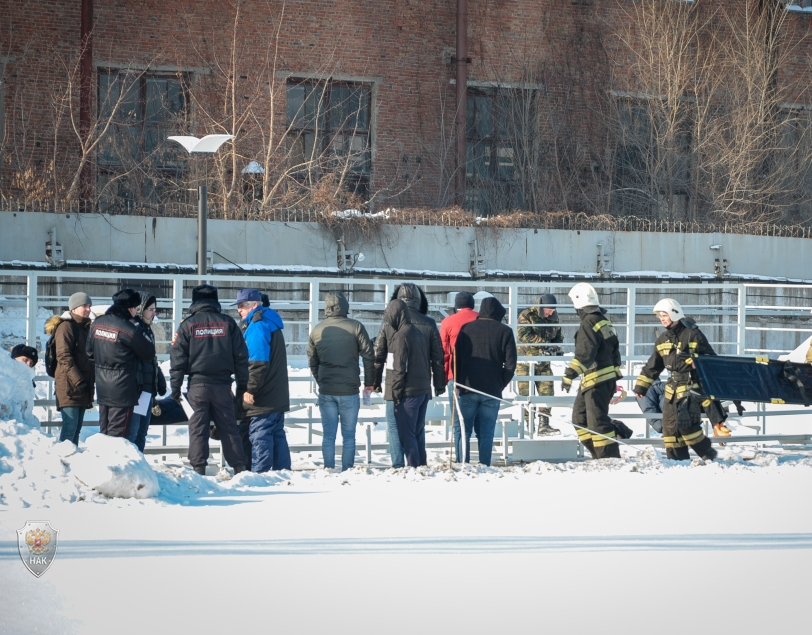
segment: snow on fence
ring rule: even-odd
[[[784,284],[658,283],[593,282],[619,334],[625,377],[625,387],[629,393],[640,366],[648,358],[661,325],[651,310],[660,297],[675,297],[697,322],[719,354],[776,357],[792,350],[812,335],[812,286]],[[191,304],[191,289],[202,280],[195,274],[136,274],[77,272],[5,271],[0,276],[0,344],[6,349],[23,340],[43,352],[45,346],[44,323],[51,314],[66,310],[68,296],[79,290],[90,293],[95,305],[109,305],[112,293],[125,286],[156,294],[158,307],[156,329],[159,357],[165,361],[172,334]],[[372,337],[378,334],[385,306],[397,285],[408,280],[295,276],[258,276],[206,275],[204,280],[219,287],[221,305],[239,319],[231,304],[242,287],[256,287],[269,294],[272,306],[283,316],[289,363],[302,371],[291,378],[294,412],[285,423],[290,427],[307,428],[308,443],[295,445],[293,450],[315,452],[321,446],[312,442],[320,427],[317,401],[307,369],[305,350],[311,328],[323,318],[323,302],[326,292],[341,290],[350,300],[351,316],[363,322]],[[438,322],[447,314],[457,291],[486,292],[498,298],[507,308],[506,322],[515,330],[519,311],[536,303],[543,292],[556,294],[564,339],[563,355],[542,358],[523,355],[520,344],[519,361],[531,364],[530,380],[551,378],[534,374],[534,365],[540,361],[552,361],[556,386],[573,351],[573,337],[579,321],[566,295],[575,281],[459,281],[410,279],[422,288],[429,299],[430,313]],[[764,437],[768,418],[812,414],[798,408],[757,406],[750,406],[742,421]],[[42,373],[37,377],[42,427],[59,426],[51,379]],[[533,437],[532,427],[507,422],[519,419],[515,411],[503,413],[502,451],[506,453],[511,438]],[[555,408],[570,406],[575,396],[539,397],[532,382],[530,397],[526,399],[534,410],[543,402]],[[434,399],[429,419],[443,425],[448,439],[450,412],[448,398]],[[370,424],[384,420],[382,412],[362,412],[360,421],[366,425],[366,453],[385,447],[371,442]],[[166,433],[158,453],[184,453],[182,448],[166,448]],[[808,435],[785,437],[785,441],[804,442]],[[632,411],[622,418],[646,418],[641,413]]]

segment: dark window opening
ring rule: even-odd
[[[369,186],[371,171],[371,151],[370,130],[371,108],[371,90],[369,85],[334,81],[306,82],[289,81],[287,85],[288,156],[291,175],[300,183],[310,186],[329,176],[345,190],[367,200],[369,196]]]
[[[501,212],[528,208],[521,176],[521,166],[530,167],[537,162],[538,156],[520,156],[521,147],[530,148],[534,144],[520,142],[538,136],[537,91],[518,89],[491,89],[469,88],[467,94],[466,159],[466,208],[483,217]]]
[[[124,71],[105,71],[98,74],[98,124],[104,126],[109,122],[109,128],[99,144],[96,159],[98,168],[97,193],[102,207],[120,207],[135,203],[153,205],[187,198],[186,188],[181,181],[187,170],[187,158],[184,151],[179,145],[167,141],[167,136],[186,134],[189,108],[188,89],[188,77],[182,74],[165,75]]]

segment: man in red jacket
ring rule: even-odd
[[[444,367],[449,386],[448,394],[453,398],[454,393],[453,378],[453,354],[459,332],[464,325],[477,319],[478,313],[474,309],[475,302],[472,293],[463,291],[456,294],[454,306],[456,312],[446,317],[440,324],[440,337],[444,355]],[[454,406],[453,435],[455,458],[456,462],[463,462],[462,450],[460,418],[458,409]]]

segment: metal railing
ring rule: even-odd
[[[42,351],[46,341],[42,326],[49,315],[67,310],[67,298],[75,291],[83,290],[93,297],[94,305],[109,305],[112,293],[125,286],[146,289],[158,297],[159,323],[172,327],[158,334],[159,359],[167,359],[166,347],[191,303],[191,289],[202,280],[219,287],[222,307],[238,318],[230,305],[241,287],[257,287],[270,295],[272,307],[283,316],[289,361],[306,367],[305,349],[310,331],[323,317],[323,296],[330,291],[343,291],[348,297],[352,316],[365,324],[371,337],[377,335],[386,305],[396,286],[405,281],[418,283],[428,298],[430,312],[439,322],[449,311],[449,300],[456,291],[486,291],[497,297],[507,309],[506,322],[516,332],[520,310],[536,304],[541,293],[553,293],[559,298],[558,311],[564,336],[563,355],[538,357],[522,355],[524,345],[519,340],[519,362],[531,363],[530,375],[513,379],[530,382],[531,396],[527,399],[535,409],[542,402],[554,407],[570,406],[574,397],[538,397],[533,381],[559,381],[561,376],[535,375],[534,366],[539,362],[568,362],[573,350],[573,337],[579,321],[565,295],[577,280],[553,280],[546,282],[507,280],[470,282],[441,280],[394,280],[390,278],[338,278],[302,276],[246,276],[178,274],[128,274],[105,272],[72,272],[21,270],[4,270],[0,276],[0,339],[5,349],[22,340]],[[773,356],[788,352],[812,334],[812,285],[728,283],[642,283],[589,281],[598,291],[620,338],[626,390],[630,390],[640,365],[649,357],[660,325],[651,309],[661,297],[677,297],[687,314],[695,318],[718,354]],[[55,426],[53,392],[49,386],[48,398],[37,400],[36,405],[47,409],[41,425]],[[757,418],[763,436],[768,417],[781,417],[781,410],[759,409],[744,416]],[[295,405],[312,409],[317,401],[314,395]],[[318,425],[318,414],[304,424]],[[520,426],[522,432],[532,438],[533,431]],[[310,443],[300,451],[317,451]],[[37,381],[50,383],[52,378],[40,376]],[[300,425],[295,416],[290,416],[290,425]],[[448,430],[447,417],[437,415],[437,421],[444,421]]]

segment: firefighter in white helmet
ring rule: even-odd
[[[616,380],[622,376],[620,369],[621,360],[617,332],[605,315],[606,311],[599,306],[599,298],[594,288],[586,283],[578,283],[570,290],[569,295],[580,318],[580,327],[575,336],[575,356],[566,371],[562,383],[562,389],[569,393],[573,380],[582,375],[579,390],[573,406],[572,417],[580,441],[590,452],[593,458],[620,458],[619,446],[614,438],[627,438],[632,432],[620,422],[613,422],[608,413],[610,401],[616,392]]]
[[[634,389],[635,394],[642,397],[665,369],[671,372],[666,384],[663,411],[663,438],[668,459],[688,460],[690,446],[702,459],[713,460],[717,454],[701,427],[701,415],[703,408],[718,410],[712,418],[724,420],[719,404],[701,395],[701,390],[693,360],[700,355],[715,355],[714,351],[704,335],[692,320],[686,317],[680,304],[672,298],[664,298],[655,305],[653,311],[659,318],[665,329],[656,339],[653,352],[637,379]],[[728,435],[730,431],[721,423]]]

